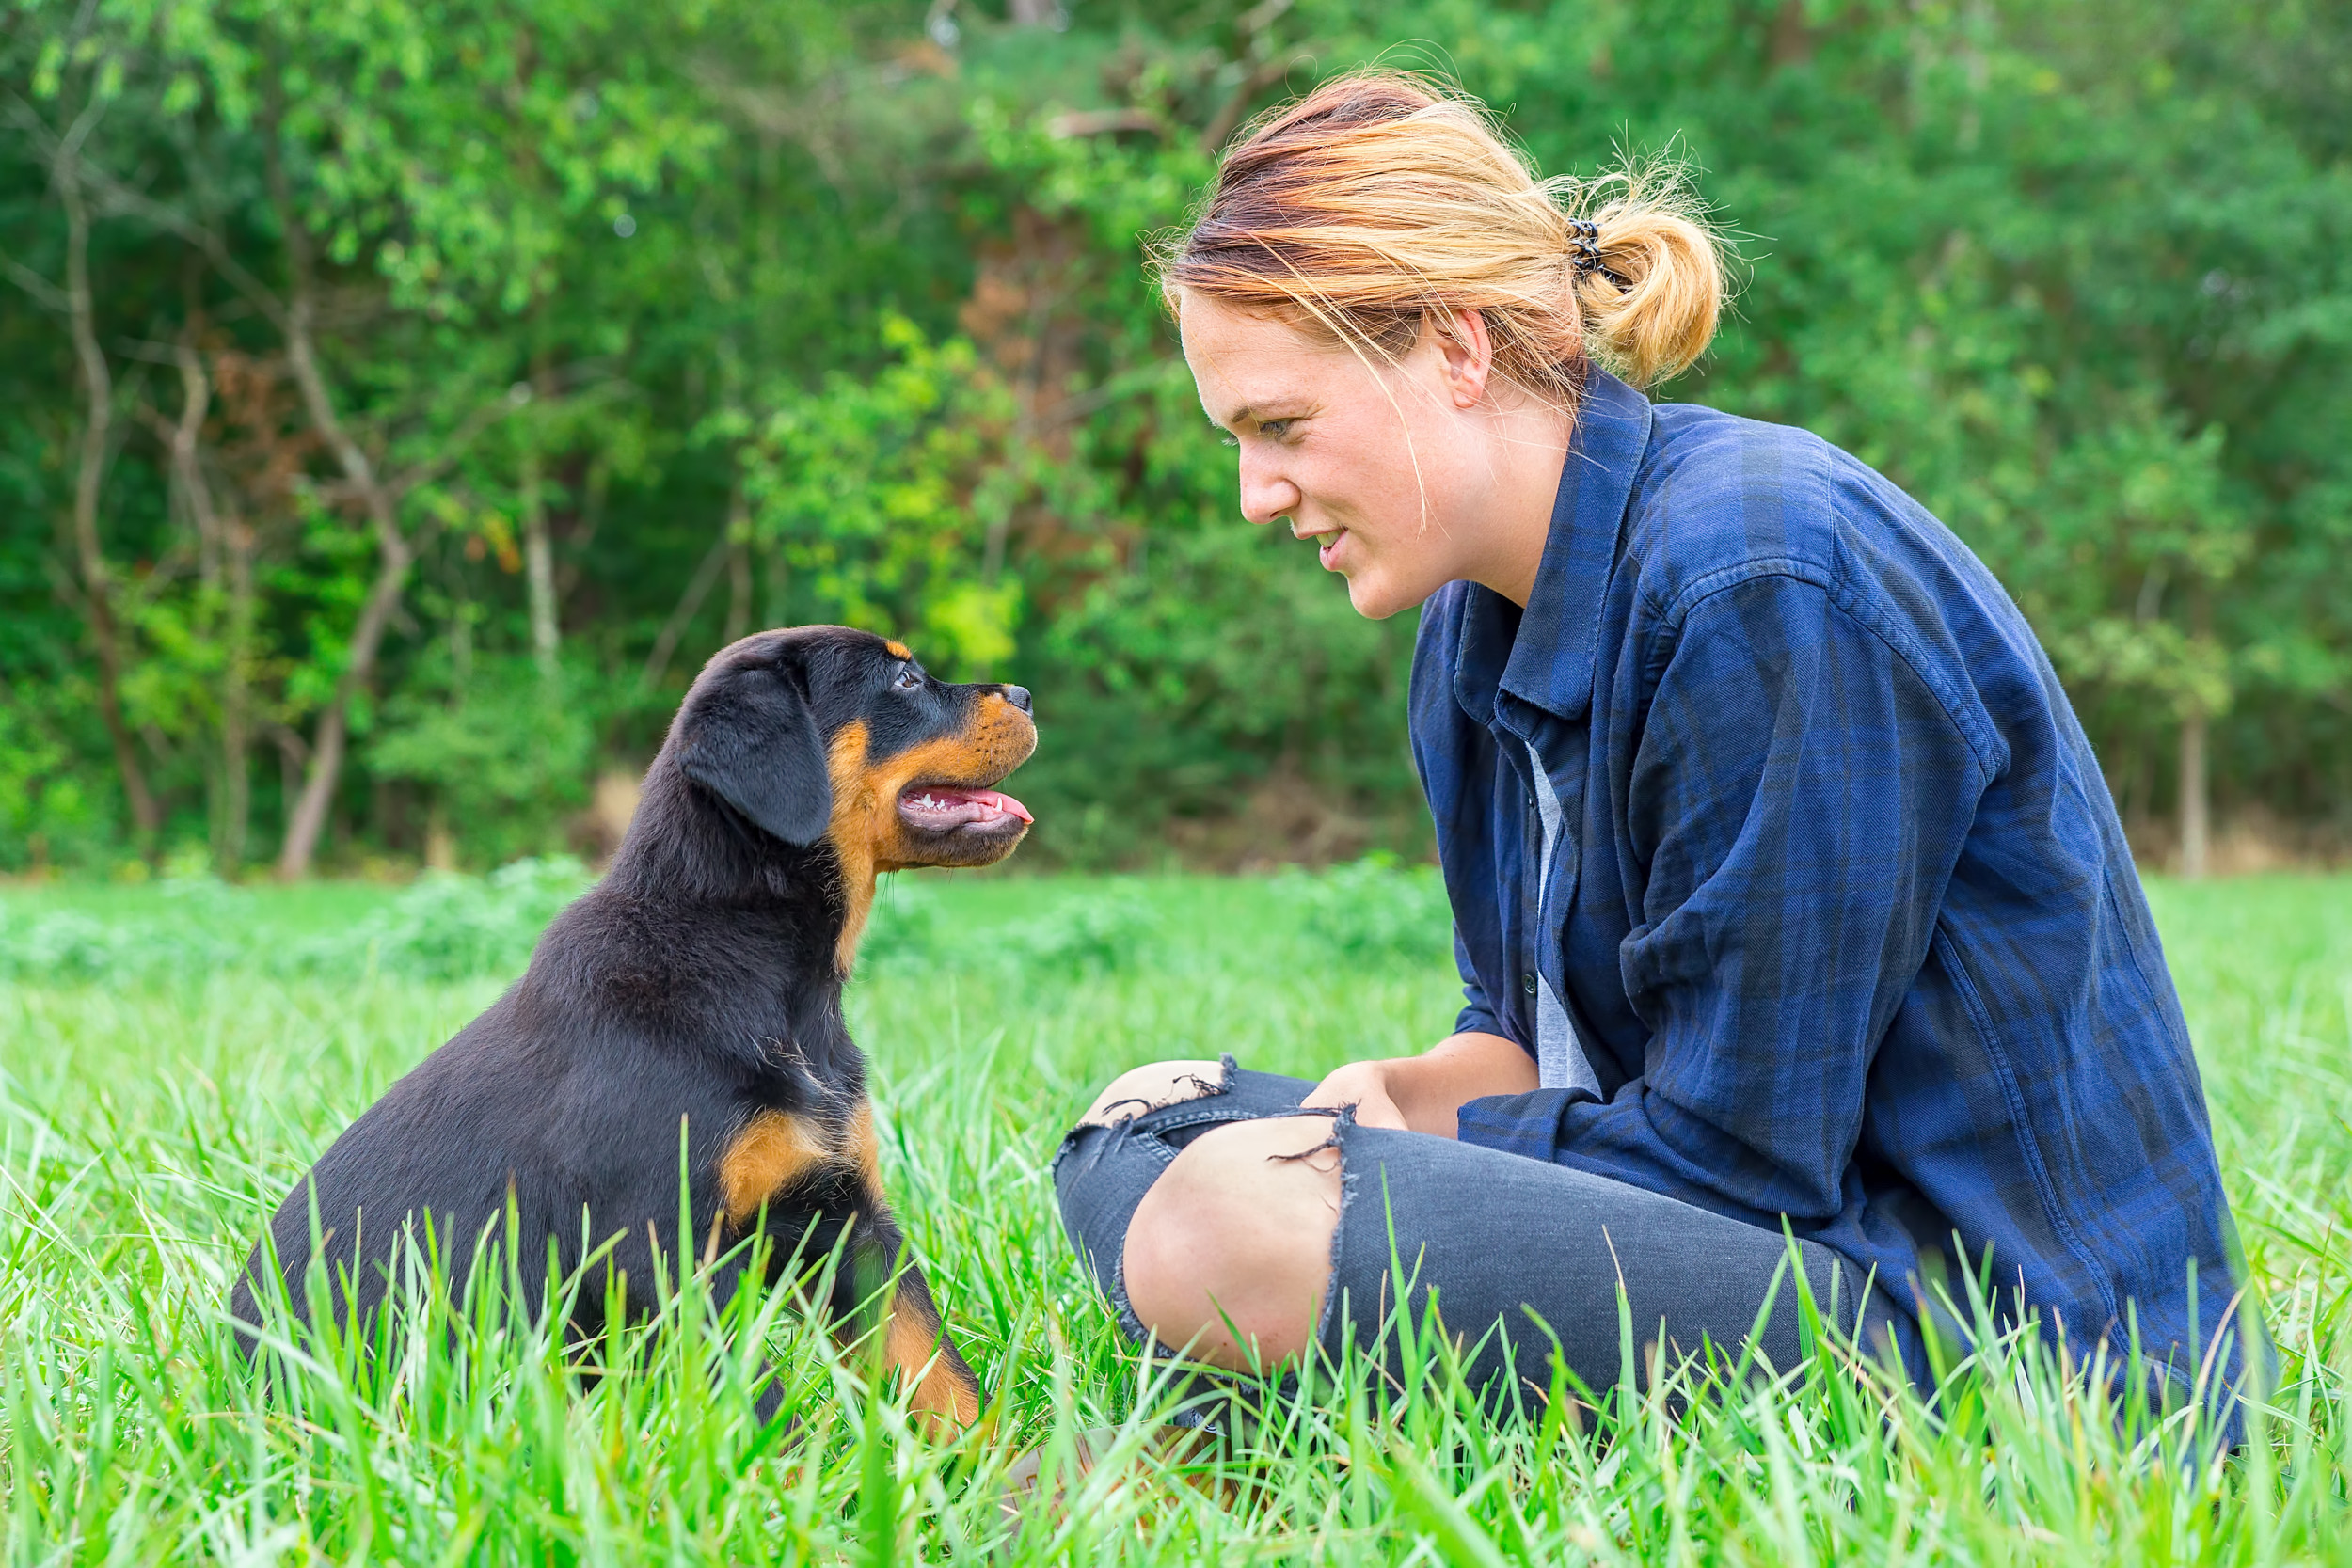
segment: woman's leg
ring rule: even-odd
[[[1341,1218],[1343,1192],[1336,1117],[1310,1115],[1237,1121],[1212,1130],[1184,1149],[1138,1204],[1124,1241],[1123,1277],[1135,1315],[1166,1343],[1212,1365],[1241,1370],[1293,1360],[1312,1342],[1332,1270],[1334,1234]]]
[[[1522,1375],[1543,1378],[1555,1337],[1570,1369],[1594,1387],[1616,1382],[1621,1359],[1617,1293],[1622,1283],[1645,1376],[1649,1344],[1663,1338],[1671,1359],[1708,1343],[1735,1354],[1763,1319],[1755,1348],[1781,1370],[1801,1356],[1801,1311],[1782,1237],[1619,1182],[1428,1135],[1356,1126],[1349,1118],[1295,1113],[1308,1083],[1231,1070],[1205,1087],[1133,1117],[1074,1132],[1056,1167],[1067,1223],[1134,1336],[1146,1331],[1215,1365],[1248,1366],[1251,1342],[1263,1366],[1295,1356],[1310,1345],[1375,1344],[1396,1304],[1398,1270],[1412,1286],[1415,1322],[1434,1291],[1450,1331],[1481,1349],[1470,1370],[1482,1382],[1501,1371],[1503,1350],[1487,1333],[1499,1322]],[[1800,1242],[1797,1257],[1822,1316],[1862,1330],[1865,1343],[1901,1342],[1908,1324],[1889,1300],[1825,1247]]]
[[[1139,1340],[1148,1331],[1131,1309],[1122,1264],[1130,1225],[1139,1205],[1180,1154],[1199,1138],[1227,1125],[1295,1114],[1315,1081],[1242,1070],[1229,1055],[1218,1061],[1174,1060],[1137,1068],[1113,1081],[1065,1140],[1052,1166],[1063,1222],[1073,1246],[1111,1303],[1125,1332]]]

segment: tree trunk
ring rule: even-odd
[[[551,681],[557,673],[560,640],[557,599],[550,542],[548,532],[540,455],[534,436],[526,436],[522,457],[521,507],[532,645],[541,676]]]
[[[729,587],[728,606],[723,630],[722,646],[729,645],[750,632],[753,594],[749,503],[742,474],[742,461],[739,451],[736,463],[736,475],[729,501],[727,537],[730,542],[727,565]]]
[[[2208,741],[2209,721],[2218,709],[2198,700],[2184,716],[2181,729],[2179,764],[2181,872],[2185,879],[2200,879],[2207,874],[2210,834],[2210,764]],[[2193,583],[2188,602],[2189,628],[2194,644],[2210,647],[2212,640],[2212,599],[2210,584],[2201,578]]]
[[[413,562],[413,545],[398,525],[393,498],[362,448],[342,424],[328,392],[313,341],[314,309],[308,239],[286,190],[282,167],[273,142],[266,156],[274,203],[288,249],[291,288],[284,325],[288,360],[311,425],[326,443],[363,504],[378,546],[378,569],[352,638],[346,664],[319,719],[300,795],[291,810],[277,870],[281,880],[297,879],[310,873],[328,816],[347,744],[350,701],[372,674],[380,643]]]
[[[1771,22],[1768,47],[1769,62],[1774,69],[1808,63],[1814,55],[1817,40],[1807,21],[1804,0],[1782,0]]]
[[[675,608],[658,633],[639,678],[641,685],[650,689],[660,683],[679,641],[726,562],[732,545],[723,527],[719,538],[695,571]]]
[[[176,347],[183,394],[181,417],[167,431],[173,481],[199,538],[200,575],[204,590],[206,629],[222,651],[218,760],[210,816],[215,873],[232,878],[243,865],[250,815],[247,658],[253,612],[252,532],[240,516],[223,516],[203,468],[200,439],[211,394],[210,379],[192,341],[193,327]]]
[[[248,683],[256,601],[254,576],[255,537],[251,526],[241,516],[230,517],[226,531],[229,597],[225,642],[221,729],[221,762],[223,784],[220,839],[215,856],[224,877],[244,866],[249,836],[251,809],[250,784],[251,719]]]
[[[764,554],[764,575],[766,586],[764,618],[765,625],[772,627],[789,625],[789,565],[782,542],[778,540]]]
[[[2179,759],[2179,794],[2180,866],[2182,877],[2195,880],[2207,875],[2209,844],[2207,733],[2207,717],[2201,709],[2192,709],[2182,721]]]
[[[722,646],[728,645],[750,633],[753,583],[752,563],[748,546],[739,541],[730,546],[728,560],[729,598],[725,620],[723,628]]]
[[[523,533],[532,646],[542,677],[551,682],[558,673],[560,642],[560,608],[546,512],[540,423],[535,418],[526,420],[521,430],[520,509]],[[534,356],[531,387],[535,400],[543,400],[548,392],[548,379],[544,356]]]
[[[110,578],[98,531],[98,511],[111,431],[111,373],[94,330],[94,308],[87,265],[88,218],[76,152],[71,140],[59,148],[52,171],[68,219],[66,309],[86,392],[87,414],[78,463],[72,518],[73,537],[84,606],[98,664],[98,706],[110,740],[140,850],[151,850],[161,828],[161,812],[143,774],[132,732],[120,706],[121,646],[112,605]]]
[[[348,662],[320,717],[300,796],[291,815],[278,867],[280,879],[294,879],[309,874],[326,823],[347,743],[350,703],[372,672],[382,636],[404,587],[412,560],[409,544],[393,524],[379,524],[379,568],[354,634]]]

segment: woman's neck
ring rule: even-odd
[[[1489,499],[1487,547],[1469,577],[1524,609],[1532,595],[1548,540],[1565,462],[1573,437],[1573,415],[1528,398],[1510,409],[1492,412],[1486,434],[1494,482]]]

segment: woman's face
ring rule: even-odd
[[[1284,322],[1237,309],[1187,291],[1178,300],[1184,351],[1208,418],[1238,447],[1241,505],[1249,521],[1263,525],[1287,519],[1293,536],[1316,543],[1324,568],[1343,574],[1357,611],[1376,620],[1415,606],[1450,579],[1481,577],[1481,509],[1493,477],[1474,408],[1485,387],[1483,364],[1466,385],[1463,351],[1451,340],[1425,328],[1421,342],[1392,366],[1360,356],[1344,344],[1318,342]]]

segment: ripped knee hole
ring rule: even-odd
[[[1166,1095],[1162,1099],[1144,1094],[1131,1094],[1099,1101],[1081,1119],[1080,1125],[1107,1127],[1120,1120],[1129,1120],[1169,1106],[1224,1094],[1228,1086],[1221,1079],[1212,1080],[1194,1069],[1171,1075],[1165,1083]],[[1113,1088],[1135,1072],[1114,1081]]]

